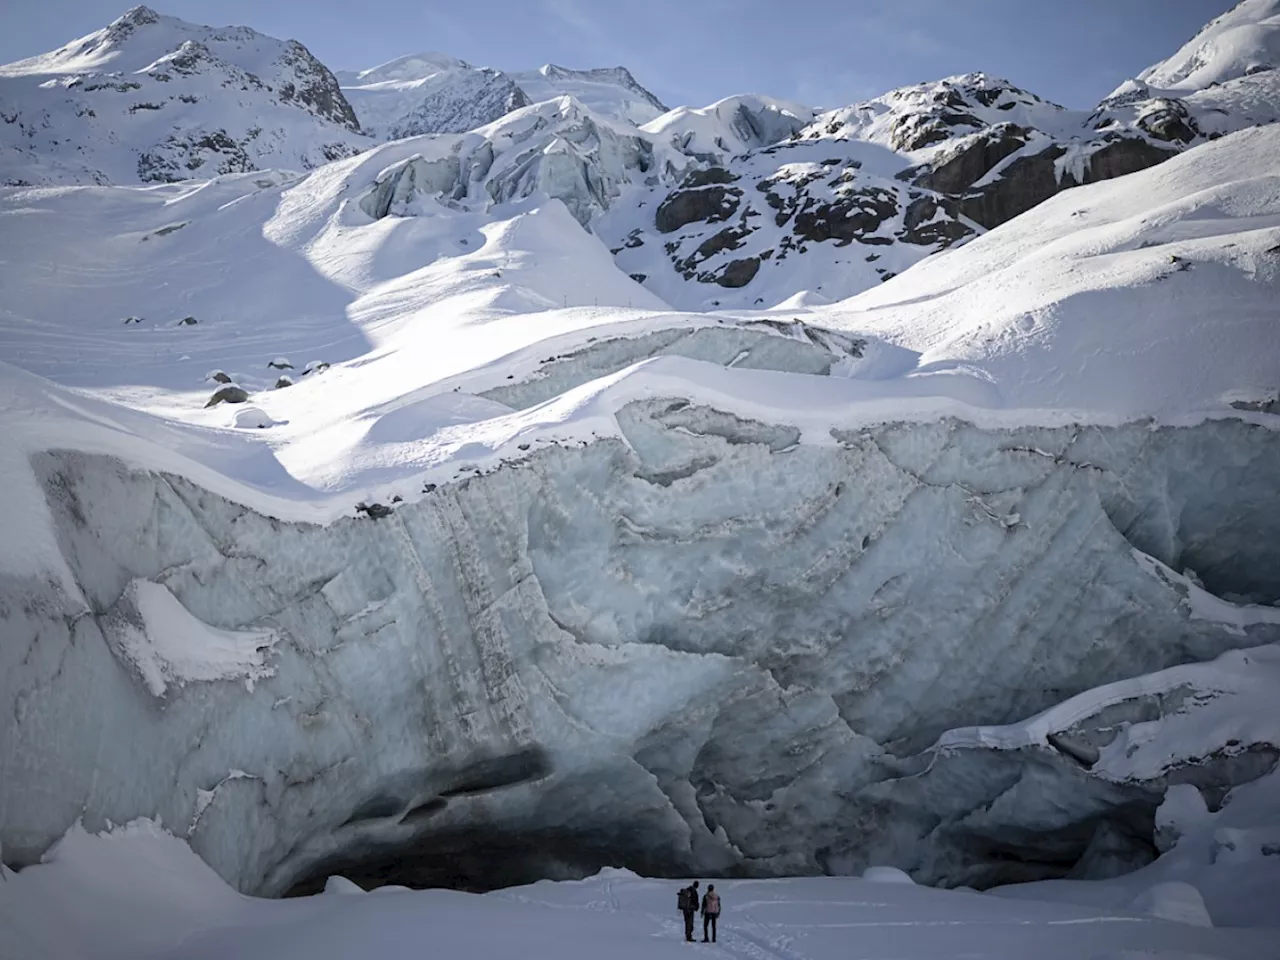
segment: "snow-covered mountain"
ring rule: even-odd
[[[1255,76],[1276,70],[1280,65],[1280,4],[1273,0],[1243,0],[1231,10],[1207,24],[1199,33],[1170,58],[1147,69],[1137,78],[1155,88],[1192,94],[1214,86],[1228,84],[1249,76]]]
[[[527,71],[514,74],[515,79],[533,102],[570,95],[599,115],[640,126],[666,112],[668,108],[653,94],[641,85],[625,67],[579,70],[548,64],[535,71]]]
[[[148,950],[230,952],[235,938],[183,942],[195,927],[256,925],[226,886],[262,896],[384,882],[497,886],[621,865],[654,875],[771,877],[895,867],[928,884],[978,886],[1088,905],[1052,917],[1090,937],[1114,926],[1129,939],[1092,941],[1105,956],[1183,943],[1152,917],[1190,922],[1196,953],[1249,957],[1261,938],[1212,927],[1274,920],[1280,602],[1280,124],[1265,124],[1256,35],[1273,6],[1245,3],[1186,62],[1235,57],[1219,86],[1174,93],[1202,132],[1183,138],[1134,100],[1092,120],[980,75],[918,86],[830,115],[760,96],[671,111],[637,126],[567,94],[510,109],[476,129],[383,142],[305,173],[256,170],[169,183],[0,188],[0,810],[1,877],[0,922],[54,914],[69,888],[89,890],[65,930],[18,941],[32,958],[111,929],[130,893],[74,886],[94,864],[121,877],[121,850],[186,885]],[[355,85],[410,84],[464,67],[439,56],[383,65]],[[1036,908],[981,896],[983,915],[1021,930]],[[1047,197],[1011,220],[977,217],[1040,186]],[[1204,96],[1225,98],[1239,129],[1211,136]],[[144,818],[142,848],[84,834]],[[571,889],[618,908],[609,878]],[[186,844],[222,878],[177,868]],[[725,297],[713,313],[671,308]],[[1121,177],[1150,150],[1163,161]]]
[[[540,190],[563,201],[614,252],[622,269],[674,307],[701,309],[834,302],[870,288],[943,249],[1017,216],[1066,188],[1143,169],[1223,133],[1275,120],[1279,71],[1265,69],[1278,29],[1274,4],[1252,0],[1216,22],[1175,57],[1123,85],[1093,112],[1065,110],[1001,80],[977,73],[909,87],[821,115],[804,106],[757,96],[734,96],[705,108],[667,110],[624,69],[575,71],[553,66],[512,75],[436,53],[403,57],[369,70],[339,75],[340,91],[326,99],[341,122],[379,141],[445,133],[502,136],[495,124],[537,103],[561,103],[533,114],[573,119],[527,130],[518,138],[536,176],[517,175],[521,188],[495,185],[490,203]],[[215,171],[310,167],[320,158],[347,154],[374,142],[347,129],[342,140],[330,141],[332,117],[289,110],[291,125],[216,126],[208,113],[239,117],[244,94],[229,80],[203,95],[176,93],[179,80],[153,80],[150,69],[168,47],[197,42],[256,79],[245,49],[261,59],[283,45],[249,32],[191,26],[138,9],[108,29],[51,54],[10,66],[0,81],[26,84],[8,123],[7,176],[13,182],[123,182],[197,175],[207,161]],[[581,121],[629,143],[621,170],[612,150],[597,157],[573,140]],[[172,88],[169,100],[120,105],[120,90],[145,81]],[[84,82],[79,73],[122,61],[125,51],[136,62],[127,81]],[[107,97],[128,114],[107,119],[63,87]],[[43,124],[59,146],[35,154]],[[28,93],[57,102],[36,112]],[[439,147],[423,140],[419,152],[435,156]],[[281,89],[302,88],[291,81],[275,81]],[[188,132],[171,133],[174,116]],[[452,183],[443,201],[457,202]],[[496,140],[486,150],[507,152]]]
[[[353,105],[364,131],[383,140],[392,140],[425,134],[465,132],[492,123],[508,113],[532,102],[512,77],[499,71],[476,67],[443,54],[428,53],[399,58],[377,67],[356,73],[337,74],[344,93]]]
[[[372,142],[360,135],[357,119],[332,74],[299,43],[278,41],[243,27],[210,28],[159,15],[147,7],[135,7],[112,24],[50,53],[0,67],[0,182],[8,184],[161,182],[269,168],[307,169],[366,149]]]
[[[666,196],[654,195],[638,201],[650,212],[681,210],[678,229],[671,231],[672,218],[633,213],[634,224],[614,223],[607,232],[623,263],[672,303],[688,307],[775,305],[798,293],[806,300],[830,302],[865,290],[933,252],[1014,218],[1066,188],[1139,171],[1223,134],[1280,120],[1280,6],[1273,0],[1248,0],[1211,24],[1175,56],[1122,85],[1092,112],[1067,110],[986,74],[971,74],[894,90],[878,98],[812,117],[801,129],[771,126],[771,135],[758,139],[708,135],[706,117],[695,111],[654,121],[647,129],[699,142],[707,163],[726,168],[718,183],[684,182]],[[882,148],[873,167],[867,164],[866,143]],[[802,117],[805,111],[790,106],[785,116]]]
[[[535,71],[510,74],[490,68],[480,68],[444,54],[425,53],[403,57],[362,72],[338,73],[338,78],[365,131],[386,141],[430,133],[463,133],[492,123],[512,111],[531,104],[570,96],[600,117],[637,127],[666,111],[666,107],[639,84],[624,67],[577,71],[549,64]]]

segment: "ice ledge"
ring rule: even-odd
[[[273,675],[274,671],[266,662],[272,648],[281,638],[276,632],[268,630],[220,630],[209,626],[191,615],[164,585],[145,580],[134,580],[126,588],[120,599],[100,620],[105,639],[119,658],[136,669],[151,693],[162,699],[170,686],[194,682],[242,680],[248,692],[253,692],[255,682]]]

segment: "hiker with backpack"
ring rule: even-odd
[[[703,943],[716,943],[717,921],[721,911],[720,897],[715,888],[714,884],[710,884],[707,889],[707,894],[702,898],[701,909],[703,917]],[[708,929],[710,933],[710,939],[708,942]]]
[[[680,890],[678,896],[678,909],[684,917],[685,935],[686,941],[693,943],[694,919],[699,907],[699,894],[698,889],[699,883],[696,879],[691,885]]]

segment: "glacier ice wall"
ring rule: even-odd
[[[1178,579],[1155,575],[1148,554],[1222,595],[1270,602],[1280,597],[1280,433],[1236,420],[1197,425],[983,429],[958,420],[875,426],[833,435],[831,445],[801,444],[799,433],[684,402],[634,401],[618,414],[622,438],[548,449],[429,493],[382,519],[348,519],[324,527],[276,521],[173,477],[85,453],[48,453],[33,461],[82,598],[44,581],[9,577],[0,588],[0,844],[10,864],[32,862],[70,826],[156,815],[241,891],[273,895],[332,870],[421,882],[496,883],[620,863],[646,871],[761,875],[855,870],[869,861],[901,863],[929,883],[983,883],[1082,872],[1151,827],[1162,784],[1102,782],[1060,751],[976,752],[922,771],[929,744],[951,727],[1014,722],[1101,683],[1280,639],[1280,625],[1231,626],[1198,617]],[[136,598],[165,590],[182,608],[167,620],[228,638],[225,671],[184,672],[179,658],[158,686],[121,650],[120,629],[164,630],[138,613]],[[507,865],[482,877],[463,852]]]

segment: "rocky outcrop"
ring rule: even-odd
[[[1188,145],[1203,136],[1194,118],[1184,102],[1174,99],[1158,98],[1148,102],[1138,117],[1137,124],[1139,128],[1158,140],[1184,145]]]
[[[707,186],[695,185],[703,182],[701,177],[695,177],[694,184],[672,192],[664,199],[655,212],[655,225],[659,233],[670,233],[695,222],[718,223],[727,220],[737,212],[743,192],[740,188],[709,182]]]
[[[1066,153],[1065,148],[1054,146],[1039,153],[1018,157],[1005,167],[1001,176],[980,190],[967,193],[960,198],[960,210],[968,218],[989,229],[1022,214],[1055,195],[1063,186],[1058,173],[1056,161]]]
[[[1082,179],[1078,182],[1089,183],[1124,176],[1159,164],[1178,154],[1177,150],[1162,147],[1137,138],[1116,138],[1107,140],[1090,156]],[[1064,176],[1064,186],[1076,185],[1076,180],[1070,172]]]
[[[739,288],[747,285],[756,276],[762,261],[756,256],[742,259],[730,261],[715,278],[715,282],[724,288]]]
[[[795,214],[794,233],[799,239],[817,242],[832,240],[843,246],[876,233],[884,223],[900,213],[899,201],[894,192],[881,188],[867,188],[843,193],[836,201],[808,206]]]
[[[277,61],[286,75],[279,81],[278,94],[282,102],[300,104],[316,116],[336,124],[354,133],[360,132],[360,126],[354,110],[343,95],[333,74],[300,43],[291,40],[286,42]]]
[[[1001,124],[974,136],[963,139],[953,149],[942,154],[924,167],[905,172],[901,176],[923,187],[945,194],[957,195],[966,191],[1008,157],[1023,149],[1027,144],[1030,131],[1013,124]]]

